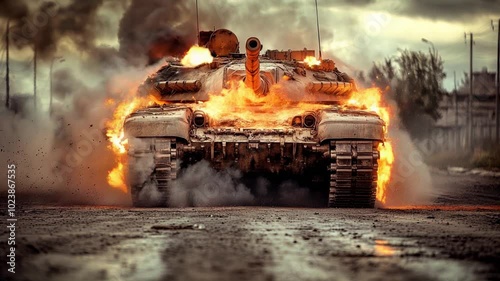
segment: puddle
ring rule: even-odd
[[[481,280],[476,272],[489,269],[487,267],[478,263],[444,259],[445,260],[433,259],[420,259],[414,260],[405,263],[405,268],[413,271],[427,277],[426,280],[441,280],[445,281],[449,280],[462,281],[466,281]]]
[[[72,256],[74,255],[53,254],[49,254],[37,256],[26,265],[30,273],[23,274],[24,280],[84,281],[93,280],[102,280],[119,281],[138,280],[147,281],[160,279],[167,271],[166,265],[162,262],[161,253],[166,249],[167,241],[164,236],[151,236],[144,239],[134,239],[126,240],[116,245],[110,247],[104,252],[99,254]]]
[[[376,256],[388,257],[396,255],[399,251],[394,248],[391,246],[389,244],[387,240],[377,239],[376,241],[375,239],[374,252]]]

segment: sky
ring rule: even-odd
[[[458,82],[469,69],[469,33],[474,33],[474,72],[485,68],[496,72],[496,57],[498,22],[500,18],[500,0],[414,0],[402,1],[380,0],[318,0],[321,43],[324,58],[333,58],[341,70],[351,74],[358,71],[368,71],[374,62],[382,62],[385,58],[398,56],[400,50],[428,51],[432,44],[442,56],[447,77],[443,86],[450,91],[454,87],[453,72],[456,72]],[[175,39],[176,48],[193,44],[196,36],[195,0],[170,1],[164,0],[91,0],[82,2],[75,0],[58,0],[60,11],[55,16],[57,20],[42,37],[45,45],[41,60],[41,73],[46,73],[52,57],[61,56],[75,60],[86,60],[90,56],[108,59],[118,54],[128,62],[136,64],[144,63],[149,44],[158,38]],[[207,30],[222,28],[230,29],[237,35],[242,46],[249,36],[259,37],[265,48],[282,50],[307,48],[317,50],[318,46],[314,0],[198,0],[200,29]],[[12,59],[26,63],[32,61],[32,49],[24,45],[13,49]],[[5,19],[13,14],[12,3],[21,1],[0,0],[0,6],[10,7],[0,12],[0,26],[5,29]],[[36,1],[29,1],[24,3],[32,14],[26,18],[32,18],[40,4]],[[1,71],[3,77],[4,45],[0,45]],[[423,37],[433,44],[423,42]],[[180,52],[174,48],[172,52]]]

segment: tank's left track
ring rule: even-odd
[[[151,173],[138,182],[134,182],[131,187],[132,198],[132,202],[135,207],[163,207],[168,206],[169,197],[171,185],[171,181],[176,179],[178,172],[176,138],[145,138],[141,140],[141,145],[133,150],[130,156],[134,161],[130,161],[129,170],[138,172],[147,161],[141,163],[140,159],[153,158],[153,167]],[[157,195],[152,198],[146,194],[140,194],[146,188],[153,188],[147,192],[160,192],[160,199]]]
[[[378,142],[366,141],[340,141],[330,141],[330,157],[331,161],[330,168],[330,185],[328,203],[328,207],[347,208],[373,208],[376,200],[377,176],[379,155],[378,148]]]

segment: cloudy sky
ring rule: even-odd
[[[367,71],[373,63],[398,54],[401,49],[427,51],[431,45],[423,42],[422,37],[431,42],[443,57],[447,74],[445,88],[453,89],[453,71],[457,72],[458,81],[469,68],[469,41],[464,39],[464,33],[474,33],[474,70],[480,70],[484,67],[496,71],[496,49],[498,20],[500,16],[500,0],[416,0],[402,1],[380,0],[318,0],[323,57],[334,58],[344,71],[351,73],[362,70]],[[50,48],[45,48],[42,60],[47,64],[55,54],[84,59],[94,55],[104,59],[117,53],[135,63],[141,63],[147,52],[150,43],[160,37],[173,42],[172,52],[180,52],[182,46],[193,44],[196,36],[195,0],[170,1],[166,0],[91,0],[82,2],[74,0],[58,0],[60,11],[55,17],[59,20],[51,24],[51,30],[46,37],[53,41]],[[200,28],[204,30],[216,28],[229,28],[237,34],[241,43],[251,36],[258,36],[266,49],[317,49],[317,39],[314,0],[198,0],[200,15]],[[30,47],[21,46],[13,54],[14,59],[21,61],[31,61]],[[0,14],[1,26],[5,29],[5,19],[13,14],[12,1],[0,0],[0,6],[9,6],[11,10],[6,9]],[[35,1],[30,1],[25,4],[32,15],[41,5]],[[491,20],[494,20],[495,31],[492,30]],[[4,56],[0,49],[2,61]]]

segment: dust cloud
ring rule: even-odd
[[[390,207],[411,205],[418,204],[430,204],[433,198],[433,188],[430,167],[424,162],[425,150],[417,145],[406,130],[402,126],[399,120],[395,103],[388,101],[392,114],[388,130],[388,139],[391,143],[393,147],[395,157],[390,180],[388,187],[386,201],[384,205],[377,203],[380,207]]]
[[[40,102],[35,110],[32,98],[21,99],[15,110],[0,109],[0,128],[3,136],[0,141],[3,166],[13,163],[17,166],[16,173],[16,190],[27,200],[45,200],[44,203],[130,205],[130,195],[110,187],[107,182],[107,174],[116,165],[114,153],[108,148],[109,143],[105,135],[105,122],[112,117],[116,104],[107,103],[109,99],[120,101],[134,96],[138,85],[154,70],[150,68],[127,68],[102,70],[99,77],[91,71],[93,65],[68,64],[56,77],[60,75],[67,79],[54,82],[54,91],[65,90],[55,96],[52,114]],[[6,181],[6,174],[1,174],[0,179]],[[48,93],[40,91],[40,95],[44,96]]]
[[[182,172],[177,180],[172,183],[172,187],[169,196],[169,206],[176,207],[181,207],[198,206],[202,207],[215,206],[235,206],[256,205],[260,206],[264,205],[271,206],[316,206],[319,204],[313,198],[309,187],[302,186],[291,180],[285,180],[280,183],[272,183],[267,179],[263,177],[258,177],[254,180],[248,180],[242,172],[236,169],[231,168],[220,171],[213,169],[208,161],[204,160],[188,167]]]
[[[213,169],[208,161],[203,160],[193,165],[188,167],[180,177],[173,183],[169,200],[170,205],[174,207],[201,206],[217,206],[240,205],[248,205],[252,202],[254,198],[249,189],[244,185],[240,181],[242,173],[235,169],[228,169],[221,171],[217,171]]]

